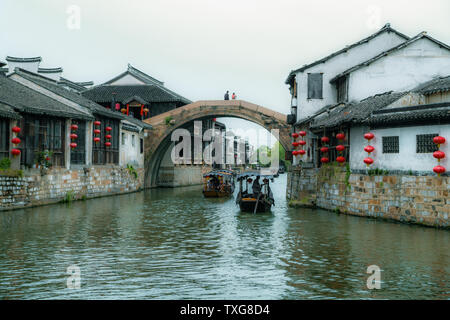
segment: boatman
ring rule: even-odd
[[[256,195],[260,193],[261,192],[261,188],[259,180],[259,176],[258,176],[253,183],[252,187],[252,191],[254,195]]]

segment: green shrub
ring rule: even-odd
[[[171,116],[169,116],[165,118],[165,124],[168,126],[172,125],[170,123],[173,119],[173,117]]]
[[[138,177],[138,173],[134,167],[132,165],[128,164],[127,163],[127,168],[128,172],[134,176],[136,180]]]
[[[8,158],[2,158],[0,161],[0,169],[5,170],[9,169],[11,165],[11,160]]]

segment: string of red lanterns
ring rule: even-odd
[[[292,155],[296,156],[298,155],[302,156],[306,154],[306,152],[303,148],[306,144],[306,140],[305,142],[304,137],[308,134],[304,131],[301,131],[297,133],[292,133],[292,137],[294,138],[294,142],[291,144],[295,147],[294,148],[301,146],[301,149],[292,151]],[[303,138],[299,141],[295,141],[296,137],[297,139],[298,137],[302,137]]]
[[[346,160],[342,153],[345,149],[345,146],[341,144],[341,145],[336,146],[336,150],[338,151],[340,155],[336,158],[336,161],[342,164],[346,162]],[[346,140],[345,139],[345,134],[343,133],[338,133],[337,135],[336,133],[336,138],[340,141]]]
[[[106,148],[111,146],[111,142],[110,141],[112,137],[111,134],[109,134],[112,130],[112,127],[108,126],[105,129],[108,134],[106,134],[105,137],[107,140],[105,143]]]
[[[323,163],[327,163],[329,162],[329,158],[328,155],[329,149],[328,144],[330,140],[328,137],[324,136],[321,139],[321,140],[323,147],[319,150],[325,155],[321,158],[321,162]]]
[[[21,143],[21,139],[19,137],[18,139],[18,134],[19,134],[21,130],[20,127],[15,126],[11,129],[14,135],[14,138],[10,141],[16,146]],[[11,151],[11,153],[14,157],[20,155],[21,152],[20,149],[14,148]]]
[[[364,151],[368,153],[368,157],[367,157],[363,160],[367,167],[371,167],[369,166],[374,163],[374,162],[373,158],[370,157],[371,153],[376,149],[371,145],[370,146],[370,141],[376,136],[372,133],[370,132],[365,134],[364,135],[364,139],[368,140],[368,144],[364,149]]]
[[[78,126],[76,124],[72,124],[70,128],[72,133],[70,134],[70,138],[72,142],[70,144],[71,149],[75,149],[77,147],[77,143],[75,141],[78,137],[76,133],[74,133],[78,130]]]
[[[94,132],[94,136],[93,140],[97,145],[100,141],[100,137],[97,136],[101,133],[100,129],[96,128],[98,127],[101,125],[101,122],[97,120],[98,121],[94,121],[94,126],[97,127],[92,131]],[[117,109],[117,104],[116,107]]]
[[[445,138],[441,136],[438,136],[433,138],[433,142],[437,145],[438,150],[433,153],[433,157],[437,159],[438,163],[438,165],[433,168],[433,171],[439,175],[437,176],[439,176],[447,171],[446,170],[445,167],[441,166],[440,163],[441,159],[445,158],[445,156],[446,156],[444,152],[439,150],[442,143],[443,144],[444,144],[446,140]]]

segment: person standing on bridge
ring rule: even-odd
[[[237,97],[237,96],[233,91],[232,98],[234,101]]]
[[[229,91],[227,90],[224,96],[224,100],[229,100]]]

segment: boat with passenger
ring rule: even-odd
[[[237,176],[237,180],[239,183],[239,192],[236,198],[236,204],[239,204],[241,211],[254,213],[259,212],[265,212],[270,211],[271,207],[275,202],[270,186],[270,181],[274,181],[274,174],[266,174],[260,171],[249,171],[241,173]]]
[[[204,174],[203,177],[203,182],[204,186],[203,189],[203,193],[204,197],[209,198],[214,198],[229,197],[233,195],[235,188],[235,175],[233,171],[225,169],[221,169],[219,170],[214,170]]]

